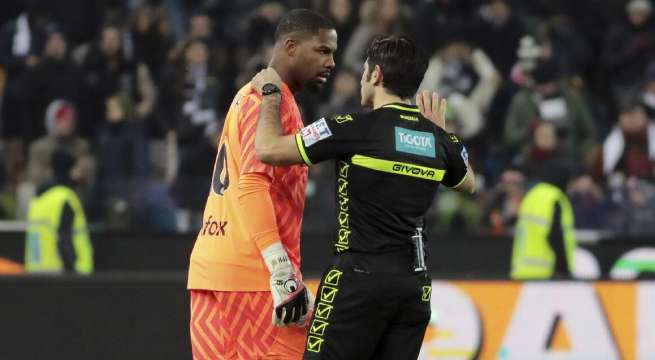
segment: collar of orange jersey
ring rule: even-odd
[[[287,95],[293,97],[293,93],[290,89],[288,85],[284,82],[282,82],[281,85],[281,91]]]
[[[388,108],[409,112],[413,112],[417,113],[421,111],[415,106],[417,105],[413,105],[402,103],[390,103],[382,106],[382,108]]]

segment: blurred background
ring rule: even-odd
[[[652,4],[647,0],[518,1],[506,0],[360,1],[346,0],[284,1],[166,1],[6,0],[0,5],[1,139],[0,219],[11,221],[26,220],[28,205],[37,188],[54,177],[49,155],[62,148],[77,158],[75,183],[93,231],[122,231],[192,233],[198,230],[224,115],[235,92],[268,62],[276,23],[288,8],[310,7],[333,19],[339,34],[337,66],[327,89],[319,95],[301,94],[299,100],[306,123],[327,115],[359,111],[359,80],[367,46],[375,34],[403,33],[413,36],[431,59],[422,89],[438,90],[450,100],[449,129],[465,141],[479,178],[479,194],[474,197],[445,191],[436,198],[430,221],[432,231],[498,235],[507,234],[516,217],[517,206],[535,167],[559,167],[575,209],[577,228],[622,234],[650,234],[655,232],[653,187],[655,150],[651,120],[655,114],[655,39]],[[312,168],[305,227],[317,232],[330,229],[333,208],[330,164]]]
[[[13,339],[44,339],[67,355],[92,354],[96,358],[180,358],[170,354],[187,353],[185,274],[190,251],[201,220],[225,113],[236,91],[269,61],[276,23],[288,9],[306,6],[334,20],[338,33],[337,66],[324,92],[316,95],[302,93],[297,97],[305,123],[330,115],[359,111],[359,81],[367,46],[376,34],[406,34],[415,38],[431,61],[421,89],[437,90],[449,100],[449,129],[466,143],[477,178],[478,193],[474,196],[440,190],[428,217],[430,269],[435,279],[509,279],[513,232],[522,198],[536,178],[555,177],[572,204],[583,277],[594,279],[646,277],[655,270],[655,17],[651,0],[9,0],[0,0],[0,273],[21,274],[24,270],[30,204],[63,173],[84,209],[94,261],[92,277],[0,276],[0,323],[8,321],[0,341],[12,355],[8,359],[41,358],[37,349],[28,350]],[[303,265],[306,276],[317,278],[329,260],[335,223],[332,162],[311,167],[303,226]],[[625,253],[634,255],[644,266],[626,275],[612,271]],[[53,337],[65,312],[67,330]],[[119,337],[129,328],[144,338]],[[66,336],[74,341],[76,352],[64,345]],[[92,328],[99,320],[108,323],[102,330]],[[49,311],[62,305],[67,309],[58,315]],[[54,161],[64,152],[72,161]],[[51,326],[33,330],[43,320]],[[94,339],[108,339],[101,347]],[[23,311],[11,311],[19,303]],[[149,326],[137,317],[146,316]]]

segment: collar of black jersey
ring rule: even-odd
[[[386,105],[381,106],[381,108],[386,108],[415,113],[420,113],[420,111],[417,107],[416,105],[412,105],[398,102],[393,102],[395,103],[384,104]]]

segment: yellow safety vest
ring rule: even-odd
[[[87,274],[93,272],[93,250],[90,240],[85,216],[80,199],[71,188],[63,186],[54,186],[33,200],[30,205],[28,215],[28,225],[26,237],[25,258],[25,269],[29,272],[60,272],[64,270],[62,261],[59,254],[58,245],[58,230],[60,225],[63,208],[66,203],[72,208],[73,212],[72,240],[76,258],[74,266],[76,272]]]
[[[548,238],[553,220],[555,205],[559,203],[561,210],[561,223],[563,234],[565,252],[570,274],[574,266],[574,256],[576,245],[574,230],[574,217],[571,205],[565,194],[556,186],[546,183],[539,183],[528,192],[521,202],[513,245],[511,277],[515,279],[547,279],[553,277],[555,261],[555,254],[549,243]]]

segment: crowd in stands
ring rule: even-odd
[[[635,234],[655,233],[655,5],[649,0],[230,0],[6,0],[0,7],[0,219],[24,219],[26,207],[39,185],[52,179],[51,156],[56,150],[65,150],[78,159],[72,174],[93,225],[104,230],[191,231],[199,227],[223,119],[235,92],[269,61],[275,25],[288,8],[311,7],[332,19],[338,31],[337,66],[326,90],[318,95],[301,93],[298,98],[306,124],[323,116],[359,111],[359,80],[368,44],[378,34],[408,34],[416,40],[430,61],[421,89],[438,91],[449,100],[448,127],[465,141],[478,176],[478,193],[474,196],[447,191],[440,191],[429,222],[435,231],[469,231],[504,235],[513,227],[521,198],[536,174],[557,174],[572,200],[578,228]],[[311,167],[304,230],[331,231],[334,204],[332,164]]]

